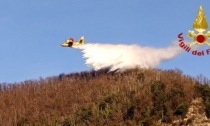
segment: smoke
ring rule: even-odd
[[[81,49],[83,53],[83,58],[87,59],[86,60],[86,65],[87,65],[94,68],[94,70],[98,70],[100,69],[109,67],[111,72],[118,69],[119,71],[123,71],[127,69],[139,67],[137,68],[153,68],[160,64],[162,61],[169,60],[174,58],[179,54],[180,54],[182,50],[178,45],[179,44],[172,44],[171,46],[163,48],[145,47],[137,45],[125,45],[121,44],[117,45],[111,44],[84,44],[84,45],[76,47],[75,48]]]

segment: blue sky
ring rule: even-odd
[[[39,77],[45,77],[57,75],[64,73],[78,72],[92,69],[84,65],[81,51],[80,50],[68,48],[63,48],[59,45],[70,37],[74,37],[76,41],[80,36],[85,35],[85,43],[100,43],[123,44],[137,44],[145,46],[160,47],[165,47],[170,45],[172,41],[177,39],[177,35],[182,31],[186,40],[190,40],[186,36],[188,30],[193,30],[192,25],[196,17],[200,5],[203,5],[207,20],[210,24],[210,2],[206,0],[193,1],[191,0],[175,0],[171,1],[161,0],[108,0],[104,1],[94,0],[64,0],[60,1],[56,0],[1,0],[0,9],[0,83],[7,82],[18,82],[31,79],[39,79]],[[210,79],[209,64],[210,55],[208,55],[201,57],[191,55],[190,53],[185,52],[172,60],[161,63],[157,68],[166,69],[180,68],[187,75],[195,76],[199,74],[203,74]]]

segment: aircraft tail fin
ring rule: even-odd
[[[82,36],[79,41],[79,44],[84,44],[84,36]]]

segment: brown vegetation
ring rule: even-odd
[[[66,75],[62,74],[57,77],[50,77],[45,79],[33,80],[12,84],[1,84],[0,89],[0,121],[2,126],[25,126],[29,125],[42,126],[55,126],[60,125],[64,126],[79,125],[141,125],[155,125],[159,119],[163,123],[170,123],[175,119],[183,119],[187,112],[189,104],[192,100],[194,98],[202,95],[196,90],[199,84],[194,78],[182,74],[181,70],[151,70],[135,69],[133,70],[129,70],[123,73],[107,73],[107,70],[86,72],[70,74]]]

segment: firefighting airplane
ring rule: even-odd
[[[66,47],[72,47],[82,45],[84,44],[84,36],[82,36],[79,40],[78,42],[74,42],[74,40],[75,39],[71,38],[67,40],[66,39],[66,43],[65,41],[62,45],[61,43],[61,46]]]

